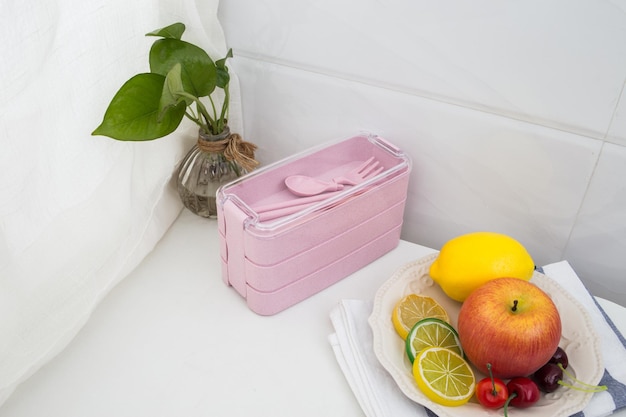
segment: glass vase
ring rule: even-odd
[[[185,207],[195,214],[207,218],[215,218],[217,214],[216,191],[220,186],[237,178],[241,172],[241,168],[233,161],[227,161],[222,152],[208,152],[203,150],[205,142],[221,141],[229,137],[230,130],[227,126],[224,131],[218,135],[208,135],[202,131],[199,132],[198,143],[193,147],[182,161],[179,170],[177,188],[181,199]]]

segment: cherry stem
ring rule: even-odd
[[[508,417],[508,407],[511,400],[517,397],[517,392],[514,392],[510,394],[510,395],[507,399],[504,405],[504,417]]]
[[[609,388],[605,385],[600,385],[602,386],[588,384],[578,379],[564,368],[562,364],[558,362],[557,366],[562,370],[563,374],[570,378],[576,383],[588,388],[586,389],[569,384],[563,381],[558,381],[557,384],[576,390],[586,392],[592,392],[592,393],[605,391]]]
[[[517,310],[518,300],[514,300],[513,303],[512,311],[515,312]]]
[[[495,383],[495,379],[494,379],[492,371],[492,367],[491,363],[487,363],[486,365],[492,384],[492,394],[495,398],[497,395],[497,391]]]

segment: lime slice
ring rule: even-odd
[[[446,406],[459,406],[468,402],[474,394],[475,386],[475,380],[474,375],[468,363],[463,357],[451,350],[439,347],[431,347],[420,351],[413,364],[413,375],[417,385],[424,395],[434,402]]]
[[[416,323],[422,319],[430,317],[437,318],[447,322],[449,321],[448,315],[444,308],[431,297],[415,294],[409,294],[398,301],[394,307],[392,314],[392,322],[397,333],[405,340],[409,332]]]
[[[449,349],[463,357],[463,351],[459,339],[457,331],[448,323],[440,319],[434,318],[426,318],[417,322],[410,331],[406,339],[406,352],[412,364],[416,356],[424,349],[430,347],[440,347]]]

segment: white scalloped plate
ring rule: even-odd
[[[410,363],[405,353],[404,343],[394,330],[391,318],[393,307],[400,298],[410,293],[424,294],[432,297],[444,307],[449,315],[453,326],[456,327],[458,315],[461,304],[447,297],[439,285],[435,284],[428,274],[429,267],[438,254],[433,254],[403,266],[380,287],[375,296],[373,311],[368,321],[373,331],[374,352],[382,365],[391,375],[403,393],[412,400],[428,408],[440,417],[460,417],[501,416],[502,410],[490,410],[483,407],[473,399],[467,404],[457,407],[445,407],[433,402],[423,395],[414,382]],[[542,289],[551,297],[558,309],[562,320],[562,336],[560,345],[567,353],[569,360],[568,371],[572,372],[577,378],[591,384],[598,384],[604,371],[598,338],[588,314],[581,304],[558,284],[543,274],[535,272],[531,281]],[[527,409],[509,409],[509,416],[558,417],[567,417],[582,410],[590,401],[592,394],[561,387],[551,394],[544,394],[538,403]],[[477,381],[485,376],[474,370]]]

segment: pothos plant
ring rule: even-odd
[[[204,50],[197,46],[181,39],[185,29],[185,24],[178,22],[145,35],[160,38],[153,43],[149,53],[150,72],[137,74],[128,80],[115,95],[107,108],[102,123],[93,131],[92,135],[102,135],[125,141],[143,141],[156,139],[168,135],[177,129],[184,117],[191,119],[206,135],[218,135],[225,130],[228,117],[230,76],[225,61],[233,55],[230,49],[224,58],[214,62]],[[218,106],[218,98],[223,100],[223,104]],[[219,88],[224,92],[218,94]]]

